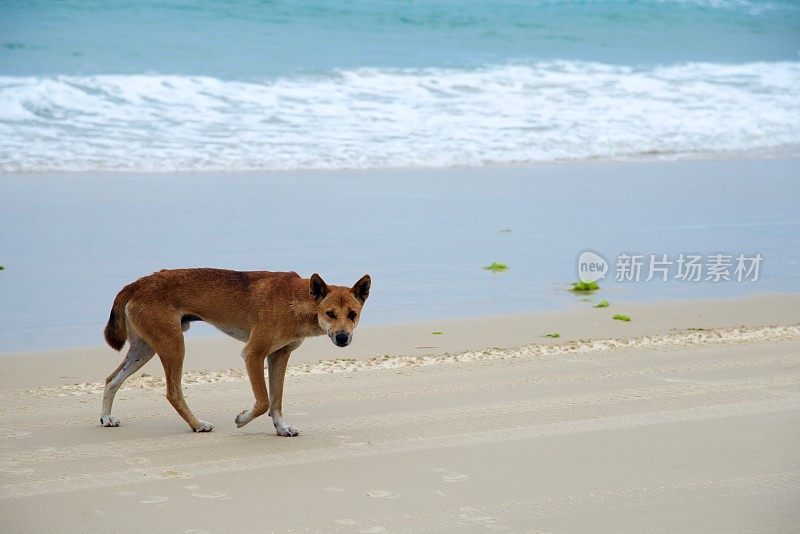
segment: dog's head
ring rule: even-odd
[[[336,286],[328,286],[316,272],[310,279],[310,295],[317,303],[317,316],[319,325],[336,346],[345,347],[351,343],[353,335],[353,331],[358,323],[363,306],[369,295],[371,280],[369,275],[364,275],[351,288]]]

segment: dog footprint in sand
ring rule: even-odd
[[[366,496],[377,498],[388,498],[392,499],[399,498],[400,494],[386,490],[370,490],[366,492]]]
[[[445,468],[437,467],[432,469],[434,472],[441,473],[441,477],[443,481],[450,482],[458,482],[468,480],[469,476],[465,474],[452,471]]]
[[[209,493],[203,493],[195,492],[191,494],[192,497],[204,499],[208,499],[227,500],[232,499],[232,497],[226,494],[221,492]]]
[[[140,502],[144,504],[156,504],[161,505],[170,499],[169,497],[163,496],[149,496]]]
[[[165,502],[169,500],[169,497],[163,496],[151,495],[149,496],[145,496],[141,503],[146,504],[155,504],[159,506],[163,506]],[[139,495],[137,491],[129,490],[121,490],[116,492],[117,495],[126,497]]]
[[[150,459],[142,457],[131,457],[129,458],[123,458],[123,462],[130,465],[139,466],[144,466],[150,464]]]
[[[371,526],[362,528],[357,532],[367,534],[378,534],[382,533],[387,532],[386,528],[382,526]],[[354,527],[358,524],[353,519],[340,518],[342,519],[336,519],[334,523],[341,526],[350,527]]]
[[[191,496],[195,498],[206,499],[226,500],[234,498],[222,492],[200,492],[201,486],[192,484],[190,485],[185,485],[184,488],[192,492]]]
[[[485,528],[495,530],[511,530],[508,526],[498,524],[497,519],[477,509],[469,507],[461,507],[460,512],[459,519],[471,523],[482,526]]]

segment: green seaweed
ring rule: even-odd
[[[541,337],[543,337],[555,339],[560,337],[560,334],[556,332],[553,333],[545,334]]]
[[[626,322],[630,322],[631,318],[629,316],[622,314],[616,314],[612,316],[612,319]]]
[[[440,331],[435,331],[430,334],[435,335],[441,335],[444,333]]]
[[[505,271],[509,269],[508,265],[503,263],[494,262],[487,266],[482,267],[482,269],[494,272],[494,273],[501,272]]]
[[[596,281],[586,282],[581,281],[573,283],[571,291],[576,292],[587,292],[594,291],[600,289],[600,288]]]
[[[504,229],[503,229],[499,232],[502,234],[508,234],[512,233],[512,230],[508,228]]]
[[[596,308],[605,308],[609,307],[609,302],[606,300],[604,299],[594,306]]]
[[[6,268],[2,265],[0,265],[0,271],[4,270]]]

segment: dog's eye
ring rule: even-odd
[[[330,310],[326,312],[326,314],[327,316],[332,319],[336,319],[336,315],[334,311],[332,310]]]
[[[351,310],[350,310],[348,314],[348,318],[350,321],[354,321],[357,315],[355,311]]]

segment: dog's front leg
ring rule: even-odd
[[[269,415],[271,416],[278,435],[289,437],[296,436],[300,433],[298,429],[288,424],[283,420],[282,413],[282,398],[285,374],[291,352],[300,344],[293,344],[282,348],[268,356],[269,388],[269,396],[270,404]]]
[[[268,344],[251,339],[246,346],[243,353],[249,378],[254,395],[255,401],[253,408],[243,411],[237,416],[235,420],[237,427],[242,427],[257,417],[266,413],[269,409],[269,402],[267,388],[264,375],[264,360],[269,351]]]

